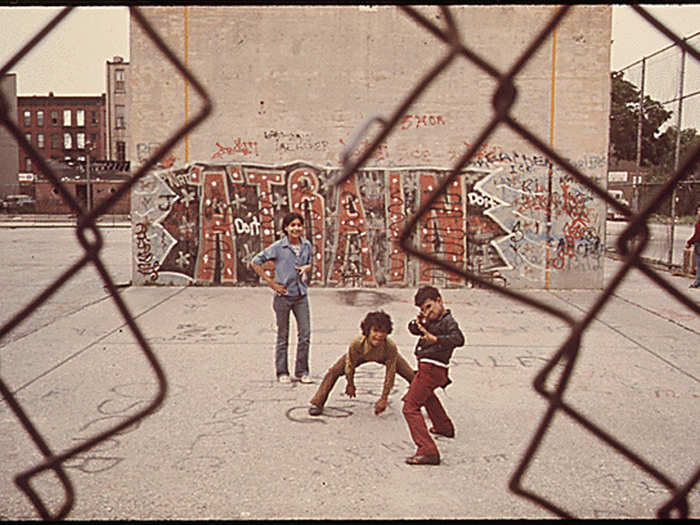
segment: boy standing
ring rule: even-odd
[[[350,397],[355,397],[354,373],[357,366],[367,362],[377,362],[385,365],[386,369],[382,393],[374,408],[375,416],[386,409],[388,396],[393,387],[396,372],[410,384],[415,373],[410,366],[400,354],[394,342],[386,336],[391,333],[393,325],[390,316],[382,311],[368,313],[361,323],[362,335],[352,340],[347,353],[339,358],[335,364],[328,370],[317,392],[311,400],[310,415],[316,416],[321,414],[325,403],[338,378],[345,374],[347,383],[345,392]]]
[[[440,459],[436,444],[430,436],[421,412],[421,407],[425,406],[432,424],[430,432],[450,438],[454,436],[454,426],[434,392],[435,388],[447,386],[451,381],[448,377],[449,361],[455,348],[465,344],[465,338],[451,312],[444,307],[441,295],[435,287],[423,286],[417,292],[414,298],[414,303],[420,310],[416,318],[409,323],[408,329],[412,334],[420,336],[415,349],[415,354],[418,361],[418,370],[407,392],[403,398],[404,403],[402,412],[408,425],[411,436],[417,447],[415,455],[405,459],[407,464],[414,465],[440,465]]]
[[[689,288],[700,288],[700,205],[697,206],[697,213],[698,219],[695,225],[693,234],[687,241],[685,246],[687,250],[692,246],[694,246],[693,255],[693,259],[695,267],[696,276],[694,282],[690,284]]]

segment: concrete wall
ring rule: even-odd
[[[0,126],[0,199],[12,194],[17,194],[19,191],[18,174],[19,170],[18,161],[18,145],[14,138],[4,126]],[[9,116],[16,125],[17,107],[17,96],[16,91],[17,81],[16,74],[9,74],[0,79],[0,92],[8,105]]]
[[[132,196],[134,283],[249,283],[251,278],[244,259],[274,239],[274,225],[284,212],[301,203],[294,184],[306,184],[306,200],[323,219],[311,233],[323,236],[316,250],[325,262],[317,283],[328,285],[415,285],[425,280],[457,286],[464,285],[412,261],[404,265],[404,278],[392,282],[392,238],[419,201],[477,137],[492,115],[493,78],[465,59],[457,59],[416,102],[359,175],[344,188],[329,188],[325,183],[339,165],[340,156],[359,126],[375,112],[388,118],[424,73],[444,55],[446,47],[394,7],[155,7],[142,9],[157,31],[210,92],[215,104],[213,115],[170,152],[160,170],[135,187]],[[416,242],[481,272],[496,272],[511,286],[521,288],[602,287],[605,206],[520,136],[502,126],[497,129],[443,205],[437,206],[424,221],[433,231],[418,231]],[[518,98],[512,114],[521,123],[602,185],[605,181],[609,103],[610,6],[575,7],[516,79]],[[130,126],[129,156],[137,167],[201,107],[201,101],[132,19],[128,121]],[[507,70],[555,10],[553,6],[466,6],[452,9],[466,44],[500,70]],[[342,231],[350,213],[363,218],[367,235],[360,229]],[[422,9],[436,24],[442,24],[438,8]],[[186,238],[176,233],[175,221],[185,219]],[[243,222],[262,226],[243,232],[235,228]],[[177,259],[200,266],[186,270],[172,261]],[[223,267],[230,257],[233,276],[230,281]],[[242,209],[237,201],[243,194],[247,203]],[[336,262],[345,272],[335,272]]]
[[[72,209],[65,202],[51,181],[37,181],[34,183],[35,209],[36,213],[43,214],[60,214],[73,213]],[[92,192],[92,201],[93,207],[97,207],[105,200],[111,197],[123,183],[122,181],[97,181],[93,180],[90,185]],[[87,183],[85,179],[80,181],[62,181],[66,191],[85,207],[87,204]],[[111,214],[130,214],[130,198],[128,194],[118,200],[106,213]]]

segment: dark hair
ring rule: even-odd
[[[283,218],[282,225],[282,229],[285,233],[286,235],[286,228],[293,220],[298,219],[299,219],[303,226],[303,218],[299,213],[295,212],[290,212]]]
[[[427,299],[437,300],[441,297],[440,293],[437,288],[427,285],[418,289],[415,295],[414,300],[414,305],[420,308]]]
[[[364,336],[368,336],[372,327],[381,331],[385,331],[388,335],[392,332],[393,326],[391,318],[388,314],[383,311],[377,311],[375,312],[371,312],[366,315],[360,326]]]

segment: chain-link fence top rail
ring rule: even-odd
[[[683,103],[683,112],[681,116],[681,129],[689,127],[697,127],[697,121],[698,112],[687,106],[700,100],[700,65],[696,61],[683,59],[684,47],[675,45],[671,45],[625,67],[620,70],[628,81],[639,87],[644,95],[658,101],[668,110],[674,112],[671,122],[675,123],[678,115],[678,109]],[[696,47],[700,46],[700,31],[684,39],[687,46]]]
[[[116,286],[100,258],[99,253],[103,243],[96,221],[104,213],[166,155],[168,151],[207,117],[212,108],[209,97],[198,81],[163,42],[154,29],[135,7],[130,7],[131,16],[144,30],[155,44],[166,60],[172,63],[203,100],[202,107],[198,114],[174,133],[143,165],[138,171],[113,194],[98,206],[91,210],[84,209],[68,191],[40,153],[27,141],[9,113],[7,100],[0,96],[0,122],[15,138],[39,169],[53,185],[78,219],[76,234],[85,252],[84,256],[55,280],[51,285],[0,328],[0,340],[28,317],[86,265],[93,263],[126,323],[138,342],[156,377],[159,391],[146,407],[117,425],[88,439],[80,445],[60,453],[52,451],[4,381],[0,380],[0,391],[10,407],[45,458],[44,462],[16,476],[15,481],[44,519],[65,519],[73,506],[75,495],[71,482],[64,469],[64,465],[68,460],[106,440],[154,412],[162,404],[167,392],[167,382],[163,371],[135,320],[120,297]],[[64,489],[64,502],[56,512],[52,512],[40,496],[30,485],[30,479],[46,471],[54,471]],[[75,7],[66,7],[26,44],[0,71],[0,79],[51,32]]]
[[[584,332],[631,269],[636,268],[662,289],[697,314],[700,308],[640,260],[640,255],[648,240],[647,219],[700,158],[700,148],[695,149],[646,207],[636,215],[566,161],[509,114],[517,96],[515,81],[525,65],[556,29],[571,7],[565,6],[558,9],[509,70],[503,73],[463,44],[449,8],[440,7],[446,26],[441,29],[411,7],[401,7],[405,14],[448,46],[445,56],[420,80],[389,117],[374,116],[363,125],[343,157],[343,170],[336,185],[352,177],[396,126],[401,117],[435,78],[461,57],[477,65],[498,82],[493,98],[493,117],[474,143],[462,155],[448,176],[411,218],[401,233],[400,244],[406,252],[513,300],[555,316],[569,325],[570,335],[533,381],[534,388],[548,403],[548,408],[509,482],[510,490],[561,517],[574,517],[560,505],[523,486],[522,479],[539,448],[555,414],[561,411],[668,488],[671,497],[657,511],[657,517],[688,516],[687,495],[700,478],[700,467],[682,484],[675,483],[666,475],[564,401],[563,396],[573,372]],[[409,239],[418,222],[472,158],[499,125],[505,125],[522,136],[612,207],[631,217],[628,225],[617,241],[624,263],[587,313],[579,320],[556,308],[492,283],[411,246]],[[50,449],[4,382],[0,378],[0,392],[46,459],[43,463],[17,475],[16,482],[44,519],[65,518],[72,507],[75,496],[71,483],[63,468],[66,461],[105,440],[155,411],[164,400],[167,388],[166,379],[146,340],[117,292],[115,285],[98,256],[103,242],[94,221],[155,166],[173,146],[212,112],[211,103],[204,89],[166,46],[136,7],[130,7],[132,17],[142,27],[164,56],[196,90],[203,100],[203,106],[198,115],[173,134],[113,196],[92,211],[83,209],[62,185],[40,154],[26,141],[8,113],[7,101],[0,99],[0,123],[9,130],[79,218],[76,234],[86,254],[28,305],[0,329],[0,340],[16,327],[84,266],[91,263],[95,265],[112,297],[148,359],[158,380],[159,391],[148,407],[122,423],[58,455]],[[60,510],[52,514],[42,499],[28,484],[33,477],[51,469],[58,477],[65,491],[65,500]],[[59,14],[0,70],[1,77],[45,37],[74,7],[68,7]],[[696,62],[700,62],[700,54],[640,7],[631,6],[646,20],[685,50]],[[368,128],[377,122],[382,130],[358,159],[351,162],[352,151]],[[552,390],[547,387],[551,373],[559,364],[564,364]]]

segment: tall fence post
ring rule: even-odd
[[[684,89],[685,62],[686,54],[685,49],[681,47],[681,59],[678,98],[677,127],[676,141],[674,155],[674,174],[678,170],[680,162],[681,134],[682,132],[682,113]],[[668,262],[669,268],[673,263],[673,253],[676,215],[676,187],[674,185],[671,196],[671,205],[670,238],[668,254]]]
[[[642,58],[642,65],[639,98],[639,104],[637,118],[637,131],[636,154],[636,175],[633,180],[634,181],[641,182],[642,139],[644,102],[645,84],[645,79],[646,57]],[[639,205],[638,184],[633,184],[634,196],[634,211],[636,214],[639,210]]]

